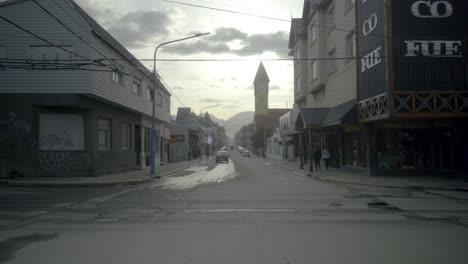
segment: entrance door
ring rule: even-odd
[[[141,166],[141,160],[142,144],[142,140],[141,125],[135,125],[135,134],[134,132],[135,138],[135,144],[136,160],[136,164],[137,166]]]
[[[438,158],[439,168],[444,169],[454,169],[455,166],[454,161],[454,140],[455,140],[453,131],[449,130],[441,130],[438,134],[438,141],[436,145],[436,154]]]

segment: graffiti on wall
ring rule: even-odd
[[[24,120],[20,120],[17,118],[17,114],[14,112],[9,112],[7,113],[0,113],[0,140],[6,140],[12,137],[17,138],[21,138],[25,136],[30,130],[29,126]]]
[[[39,144],[41,147],[41,149],[46,149],[50,150],[55,149],[73,149],[75,146],[73,139],[69,133],[65,130],[61,131],[63,132],[56,133],[52,133],[42,137],[39,140]]]
[[[39,149],[43,151],[51,151],[55,150],[62,151],[71,151],[84,150],[85,146],[85,125],[84,116],[77,114],[47,113],[41,113],[39,119]]]
[[[75,176],[85,174],[89,169],[91,165],[91,160],[90,156],[86,153],[80,152],[68,152],[46,151],[42,151],[44,152],[39,152],[38,157],[40,165],[43,171],[44,176],[58,177]]]

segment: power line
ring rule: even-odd
[[[166,87],[170,92],[177,100],[184,108],[186,106],[183,103],[171,89],[169,86],[162,77],[158,74],[159,75],[159,79],[163,82]]]
[[[260,60],[265,61],[324,61],[353,60],[368,59],[365,57],[340,57],[330,58],[317,57],[313,58],[259,58]],[[251,59],[166,59],[162,58],[157,61],[176,62],[249,62],[254,61]],[[141,61],[154,61],[154,59],[131,59],[109,58],[101,58],[96,60],[87,60],[90,61],[104,61],[108,60],[117,61],[127,61],[131,60],[136,61],[136,60]],[[391,59],[396,57],[382,56],[376,56],[372,59]],[[43,61],[41,60],[22,60],[25,61]],[[75,60],[57,60],[60,61],[77,61]],[[8,60],[10,59],[4,58],[0,58],[0,60]]]
[[[174,1],[170,0],[162,0],[160,1],[167,2],[182,5],[205,9],[213,10],[215,11],[224,12],[243,15],[260,18],[272,20],[282,22],[295,23],[299,23],[288,19],[283,19],[274,17],[266,16],[250,13],[231,10],[224,9],[205,6]],[[309,25],[316,26],[322,28],[341,31],[348,32],[352,32],[361,33],[361,32],[353,30],[338,28],[335,26],[326,26],[315,24],[306,24]],[[372,33],[371,33],[367,35],[370,36],[376,36],[384,38],[392,38],[383,35]],[[300,24],[304,24],[301,21]]]
[[[100,50],[95,47],[81,36],[76,33],[66,25],[60,19],[55,16],[48,10],[37,2],[36,0],[31,0],[38,6],[51,17],[54,19],[66,29],[75,36],[88,46],[97,52],[102,56],[107,56],[100,51]],[[81,23],[76,21],[70,13],[69,13],[54,0],[50,0],[52,1],[70,17],[75,20],[75,22],[81,26],[86,30],[88,30],[82,26]],[[133,78],[134,76],[134,72],[129,73],[122,70],[120,70],[121,73],[125,75]],[[101,62],[103,66],[113,70],[115,70],[115,65],[111,66],[106,64]],[[134,67],[143,72],[145,71],[139,67],[137,66],[139,65],[133,65]],[[128,59],[125,61],[129,61]]]
[[[48,40],[32,32],[21,26],[2,16],[0,16],[0,20],[1,19],[8,23],[25,32],[50,45],[60,49],[68,53],[78,57],[83,58],[87,60],[91,60],[88,58],[71,51],[64,48],[51,42]]]
[[[58,22],[61,25],[68,31],[71,33],[88,46],[99,53],[103,56],[106,56],[86,40],[84,40],[81,36],[76,33],[66,25],[58,18],[54,15],[48,10],[43,6],[36,1],[37,0],[31,0],[48,15]],[[115,69],[110,66],[105,64],[102,64],[106,67],[110,69]],[[55,1],[56,0],[52,0],[56,5],[63,9],[63,8],[58,5]],[[67,13],[69,16],[71,15]]]

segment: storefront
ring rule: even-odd
[[[363,128],[358,125],[350,126],[345,128],[343,139],[343,154],[344,158],[343,163],[345,166],[362,167],[362,168],[367,167],[366,149],[366,145],[365,134]]]
[[[377,131],[377,137],[378,169],[447,169],[451,170],[455,168],[455,154],[456,132],[451,122],[420,122],[416,123],[389,123],[383,124],[383,127]]]

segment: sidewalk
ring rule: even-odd
[[[156,177],[150,177],[150,168],[146,168],[142,170],[136,170],[122,173],[118,173],[98,176],[96,177],[52,177],[30,178],[0,179],[0,186],[11,186],[34,187],[92,187],[139,184],[147,182],[170,175],[177,172],[202,163],[206,162],[210,159],[204,158],[204,159],[165,164],[165,165],[156,167]]]
[[[365,171],[360,169],[346,168],[329,168],[328,170],[324,170],[322,164],[322,171],[318,172],[312,172],[312,177],[321,181],[366,186],[387,188],[410,189],[422,189],[446,191],[459,191],[468,192],[468,178],[448,178],[432,176],[367,176]],[[308,176],[309,168],[308,163],[301,171],[299,163],[295,163],[286,161],[267,159],[268,162],[284,168],[298,172]]]

